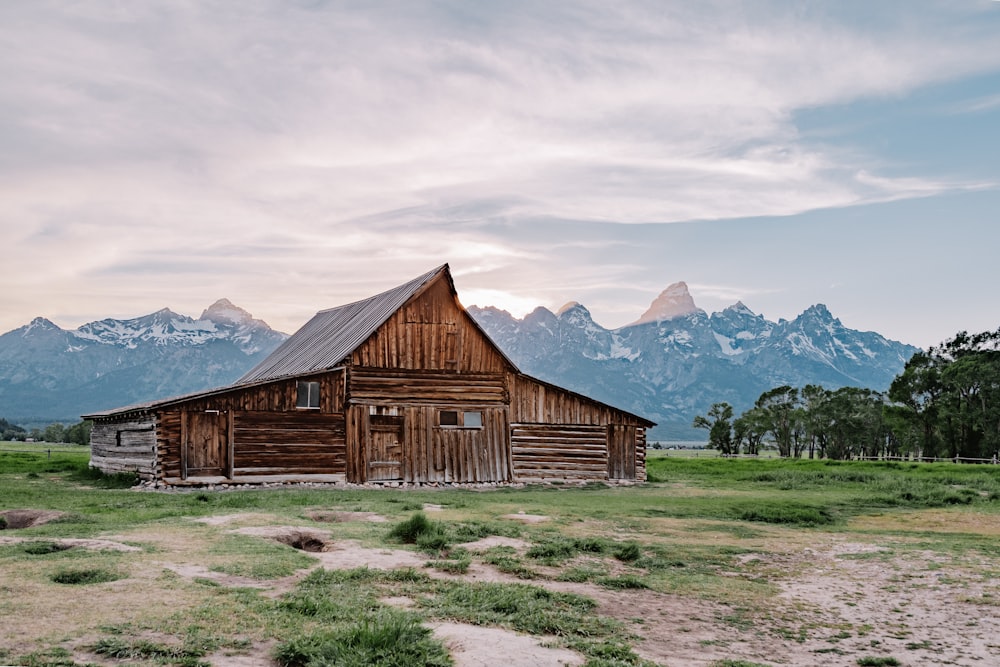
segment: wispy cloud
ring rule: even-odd
[[[935,3],[878,3],[860,19],[844,6],[665,2],[345,3],[107,3],[42,1],[0,5],[0,222],[12,248],[7,269],[19,282],[51,285],[49,298],[61,299],[57,281],[95,280],[88,289],[130,298],[184,288],[256,295],[258,304],[279,304],[274,292],[315,284],[329,306],[374,265],[390,267],[385,279],[405,279],[449,258],[480,294],[503,275],[512,299],[543,298],[543,281],[554,292],[568,285],[635,284],[634,270],[620,268],[635,235],[587,226],[604,223],[633,225],[773,216],[966,190],[988,182],[934,174],[885,174],[877,147],[833,148],[799,132],[794,115],[803,109],[905,95],[926,85],[1000,68],[994,33],[976,16]],[[982,97],[969,110],[995,110],[996,97]],[[48,278],[31,275],[38,263],[53,267]],[[537,277],[557,264],[558,279]],[[144,275],[129,286],[120,277]],[[562,221],[542,231],[539,221]]]

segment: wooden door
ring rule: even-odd
[[[182,413],[182,477],[228,477],[230,472],[229,413],[217,411],[192,411]]]
[[[369,446],[368,481],[402,480],[403,476],[403,434],[404,420],[403,416],[371,415],[369,419]]]
[[[607,437],[608,451],[608,479],[634,480],[636,476],[636,431],[635,427],[618,424],[609,424]]]

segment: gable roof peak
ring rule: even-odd
[[[409,300],[422,291],[424,287],[440,277],[446,278],[450,291],[455,292],[449,265],[446,263],[403,284],[370,297],[332,308],[320,311],[265,359],[238,380],[236,384],[245,384],[317,372],[333,368],[342,362]]]

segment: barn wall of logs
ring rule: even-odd
[[[512,457],[515,479],[554,479],[558,478],[584,480],[645,480],[645,427],[643,422],[638,418],[582,396],[521,374],[512,374],[509,380],[512,430],[511,437]]]
[[[90,465],[109,474],[135,472],[144,480],[154,479],[156,464],[156,421],[154,415],[146,414],[133,416],[118,420],[95,420],[91,434],[91,458]]]
[[[218,414],[221,419],[231,417],[228,459],[220,476],[231,477],[318,474],[343,474],[346,470],[346,438],[343,412],[345,389],[345,374],[342,369],[323,374],[234,389],[202,396],[161,408],[158,412],[157,445],[159,477],[176,481],[188,478],[189,467],[184,446],[191,436],[187,431],[192,421],[189,416],[196,413]],[[319,382],[319,407],[315,409],[297,409],[298,381]]]

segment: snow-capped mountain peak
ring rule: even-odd
[[[729,312],[735,313],[743,315],[756,316],[756,313],[749,308],[741,301],[737,301],[736,303],[728,307],[723,310],[724,313]]]
[[[287,338],[226,300],[219,300],[197,320],[165,308],[143,316],[127,319],[107,319],[91,322],[73,330],[65,330],[43,317],[36,318],[29,324],[0,336],[0,389],[7,417],[40,416],[64,421],[92,411],[229,384],[242,375]]]
[[[235,305],[226,298],[221,298],[203,311],[199,319],[220,323],[241,325],[253,322],[254,319],[250,313],[244,309]]]
[[[694,313],[699,310],[689,292],[687,284],[682,281],[671,284],[654,299],[649,307],[637,320],[626,326],[633,326],[646,323],[663,321]]]
[[[44,331],[60,331],[59,327],[49,320],[43,317],[36,317],[28,324],[20,329],[22,336],[30,336],[33,332]]]
[[[580,303],[576,301],[569,301],[556,311],[557,318],[561,316],[568,311],[578,307],[583,307]]]
[[[884,390],[917,348],[887,340],[878,334],[847,329],[823,304],[810,307],[792,321],[772,322],[739,302],[709,316],[695,305],[684,283],[676,283],[663,292],[636,323],[610,331],[595,323],[586,308],[574,302],[554,313],[540,307],[520,321],[509,314],[470,307],[472,316],[524,372],[654,419],[660,424],[652,436],[690,438],[693,415],[702,414],[715,402],[726,401],[740,412],[750,406],[763,391],[785,384],[796,386],[818,384],[833,389],[849,385]]]

